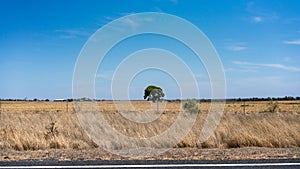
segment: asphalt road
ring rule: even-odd
[[[66,161],[46,160],[42,161],[32,160],[13,162],[0,162],[0,169],[3,168],[157,168],[161,169],[166,168],[186,168],[190,169],[194,168],[198,168],[221,169],[219,168],[234,169],[240,168],[245,169],[300,169],[300,159],[286,159],[282,160],[248,160],[226,161],[222,160],[218,161],[191,161],[187,160],[181,161],[158,161],[154,160],[144,161],[104,161],[100,160],[92,161]]]

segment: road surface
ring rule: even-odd
[[[245,160],[229,161],[219,160],[211,161],[194,161],[187,160],[161,161],[153,160],[145,161],[147,160],[135,161],[104,161],[100,160],[92,161],[64,161],[48,160],[40,161],[34,160],[30,160],[14,162],[0,162],[0,169],[5,168],[81,168],[79,169],[88,168],[157,168],[161,169],[166,168],[189,168],[187,169],[197,168],[220,169],[220,168],[233,169],[241,168],[244,169],[300,169],[300,159],[286,159],[282,160]]]

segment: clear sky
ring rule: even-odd
[[[0,83],[0,98],[36,98],[43,99],[68,98],[72,97],[72,83],[73,73],[77,58],[84,44],[94,32],[110,21],[129,14],[144,12],[163,12],[178,16],[187,20],[195,25],[205,33],[217,50],[224,67],[227,84],[227,97],[267,97],[300,96],[300,1],[296,0],[172,0],[113,0],[93,1],[53,0],[49,1],[31,0],[22,1],[10,0],[1,0],[0,5]],[[125,45],[120,44],[118,50],[110,53],[103,62],[104,66],[99,68],[95,81],[97,98],[110,99],[110,82],[113,70],[122,59],[135,50],[145,47],[161,47],[165,49],[172,49],[177,45],[175,53],[183,57],[190,54],[185,49],[175,42],[167,43],[169,39],[161,37],[159,41],[156,41],[157,37],[151,35],[129,39]],[[161,85],[166,92],[167,98],[175,98],[179,96],[173,84],[174,79],[163,73],[155,70],[150,70],[136,76],[131,83],[129,94],[131,99],[143,99],[143,90],[147,84],[154,84]],[[190,66],[194,71],[200,90],[201,97],[206,98],[210,96],[208,87],[209,81],[204,68],[199,68],[191,62]],[[157,76],[165,80],[157,80]],[[163,44],[170,44],[172,47]]]

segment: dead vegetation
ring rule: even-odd
[[[166,138],[164,142],[156,142],[152,143],[158,146],[186,148],[230,148],[253,147],[283,148],[300,147],[300,101],[279,101],[276,106],[276,110],[270,108],[271,105],[267,102],[228,102],[225,106],[224,116],[214,133],[208,140],[202,143],[198,141],[202,126],[205,120],[210,107],[210,103],[199,103],[200,112],[192,129],[178,144],[172,145]],[[0,147],[1,151],[18,150],[16,151],[33,150],[62,149],[86,149],[98,147],[85,132],[79,122],[71,102],[68,103],[68,108],[66,108],[66,102],[10,102],[1,101],[1,112],[0,137]],[[130,137],[143,138],[148,138],[159,134],[167,130],[174,122],[178,118],[178,114],[181,106],[178,102],[167,102],[165,106],[160,106],[163,114],[158,114],[159,118],[149,123],[136,123],[125,118],[124,115],[132,113],[133,117],[145,116],[144,112],[151,111],[152,107],[151,102],[139,101],[134,101],[131,108],[122,112],[116,109],[114,102],[108,101],[98,102],[97,109],[103,112],[103,116],[111,127],[123,134]],[[126,143],[120,143],[116,140],[106,144],[111,149],[121,149],[131,144],[130,142]],[[190,117],[188,114],[182,118]]]

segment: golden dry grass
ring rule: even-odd
[[[230,102],[226,103],[223,118],[212,136],[206,142],[202,143],[198,141],[202,126],[210,109],[210,103],[205,102],[199,104],[201,112],[196,121],[192,129],[186,137],[174,146],[177,147],[218,148],[255,147],[275,147],[279,148],[292,147],[300,147],[300,101],[279,101],[279,108],[277,113],[271,113],[267,111],[269,107],[268,102]],[[80,125],[73,107],[73,103],[61,102],[25,102],[1,101],[0,147],[1,150],[34,150],[55,148],[72,149],[85,149],[97,146],[88,136]],[[114,103],[110,101],[97,102],[97,108],[93,108],[100,110],[110,126],[126,136],[142,138],[146,138],[157,135],[169,128],[178,117],[180,106],[179,102],[166,102],[165,109],[159,118],[149,123],[135,123],[124,118],[122,114],[131,113],[135,116],[143,116],[145,110],[152,110],[154,105],[149,102],[143,101],[132,101],[133,108],[124,109],[117,110]],[[118,143],[116,139],[115,142],[107,143],[108,148],[117,149],[121,149],[129,146]],[[164,143],[152,143],[158,146],[171,146],[167,138]],[[118,102],[122,105],[127,105],[127,102]],[[244,112],[243,104],[247,105]],[[162,110],[163,105],[160,105]]]

